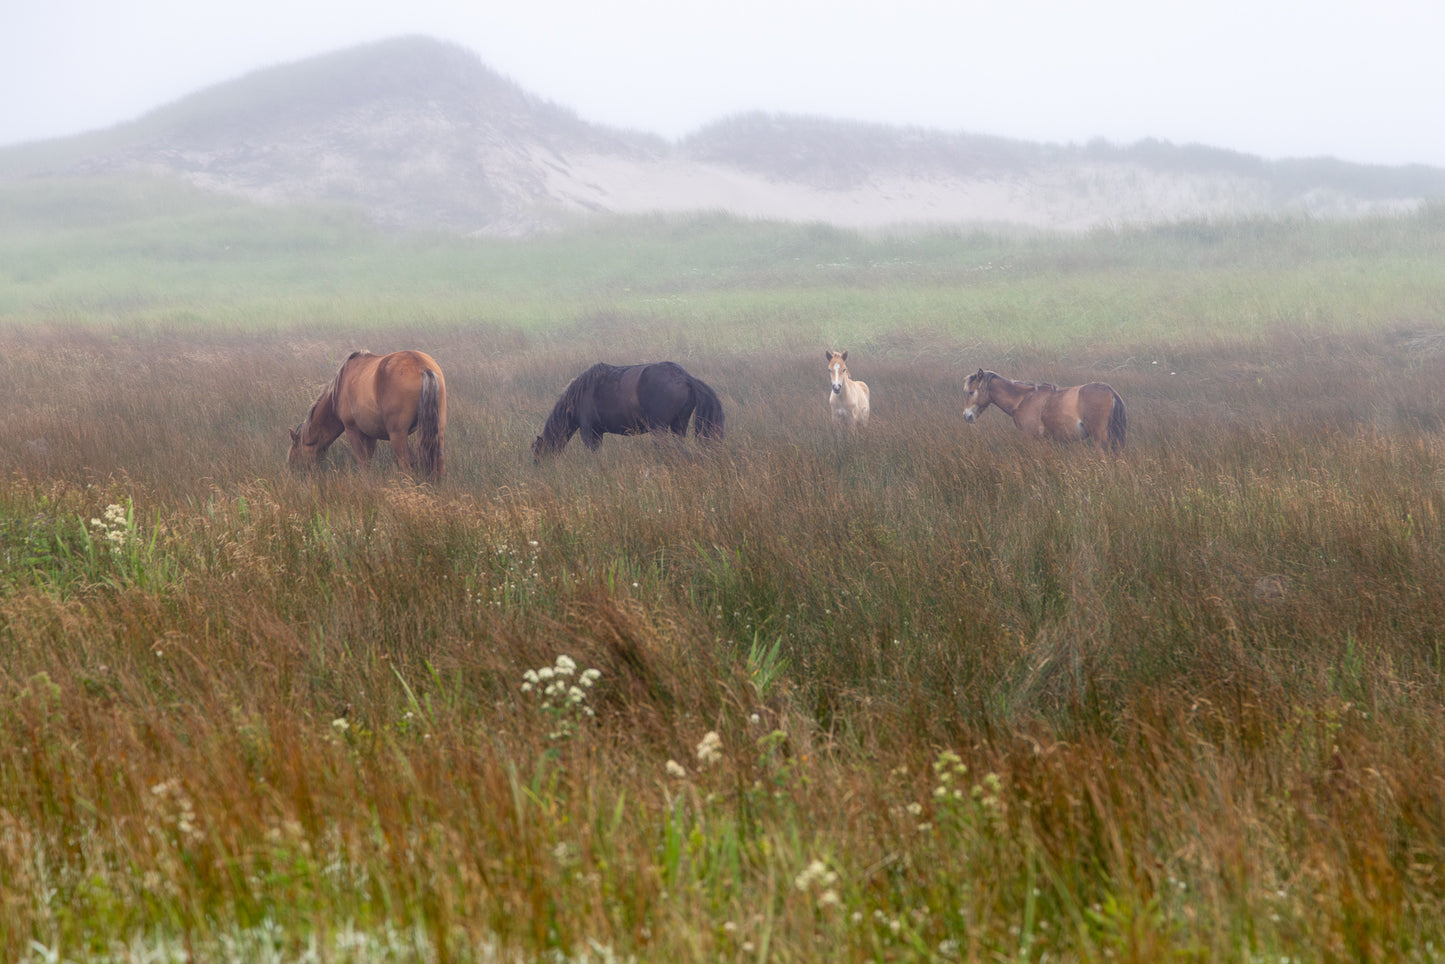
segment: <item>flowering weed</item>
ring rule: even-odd
[[[147,588],[158,588],[175,581],[178,576],[174,562],[158,549],[160,530],[159,525],[147,536],[138,530],[133,503],[109,503],[100,517],[91,517],[87,531],[86,563],[90,579],[96,582],[127,583]]]
[[[480,556],[475,583],[466,590],[466,600],[473,605],[499,608],[521,605],[535,599],[545,580],[541,565],[539,541],[528,540],[525,551],[506,543],[498,544],[494,552]]]
[[[112,554],[119,555],[128,542],[134,542],[133,514],[127,507],[113,503],[108,505],[102,517],[90,519],[90,525],[94,538],[107,547]]]
[[[566,654],[557,656],[555,664],[524,672],[521,692],[536,700],[539,709],[553,721],[553,728],[548,735],[550,740],[562,740],[575,735],[579,722],[596,714],[587,701],[589,692],[602,674],[597,669],[587,669],[578,674],[576,662]]]

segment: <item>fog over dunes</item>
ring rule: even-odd
[[[200,187],[268,202],[321,201],[355,204],[384,226],[515,236],[558,227],[595,214],[723,212],[750,218],[821,222],[864,229],[925,225],[990,225],[1073,231],[1104,226],[1201,218],[1291,214],[1342,218],[1408,210],[1445,195],[1445,170],[1423,166],[1378,167],[1320,158],[1270,161],[1231,151],[1162,142],[1039,144],[977,134],[758,112],[722,118],[678,140],[592,124],[574,112],[532,95],[460,46],[420,37],[406,37],[353,48],[258,72],[200,91],[111,130],[0,151],[0,179],[140,171],[178,176]]]

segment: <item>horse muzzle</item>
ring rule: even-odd
[[[977,415],[976,411],[971,407],[963,412],[963,416],[966,422],[971,423],[975,422]]]
[[[832,385],[832,394],[841,394],[841,384],[836,384],[836,383]]]

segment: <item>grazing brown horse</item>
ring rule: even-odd
[[[1029,436],[1059,441],[1091,439],[1101,451],[1119,451],[1123,448],[1127,422],[1124,403],[1119,395],[1109,385],[1097,382],[1061,389],[1053,384],[1011,380],[991,371],[981,369],[967,377],[965,383],[968,405],[963,414],[966,421],[973,423],[991,403],[1013,418],[1018,428]]]
[[[424,475],[439,481],[444,474],[444,433],[447,416],[445,378],[435,360],[423,352],[407,350],[380,356],[367,351],[353,351],[291,436],[287,465],[303,466],[312,464],[343,432],[363,471],[368,468],[377,440],[389,440],[399,466],[409,473],[417,460]],[[407,435],[419,429],[419,459],[414,461]]]

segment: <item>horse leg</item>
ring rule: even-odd
[[[687,429],[692,413],[690,407],[686,412],[680,415],[670,423],[656,426],[649,432],[654,442],[654,448],[662,458],[671,459],[684,451]]]
[[[1081,417],[1078,421],[1080,438],[1093,443],[1100,454],[1108,454],[1110,447],[1107,412],[1098,416],[1091,414],[1087,417]]]
[[[1108,413],[1104,413],[1098,417],[1091,418],[1088,424],[1084,426],[1085,432],[1085,437],[1092,441],[1100,454],[1104,455],[1109,453],[1111,449],[1110,438],[1108,428]]]
[[[348,427],[345,431],[346,437],[360,467],[364,471],[368,469],[376,444],[376,440],[364,434],[354,427]]]
[[[689,423],[693,418],[696,408],[696,401],[689,390],[688,397],[684,399],[678,408],[670,424],[671,431],[675,435],[685,439]]]
[[[408,473],[412,472],[415,463],[406,432],[392,432],[390,436],[390,441],[398,466]]]

